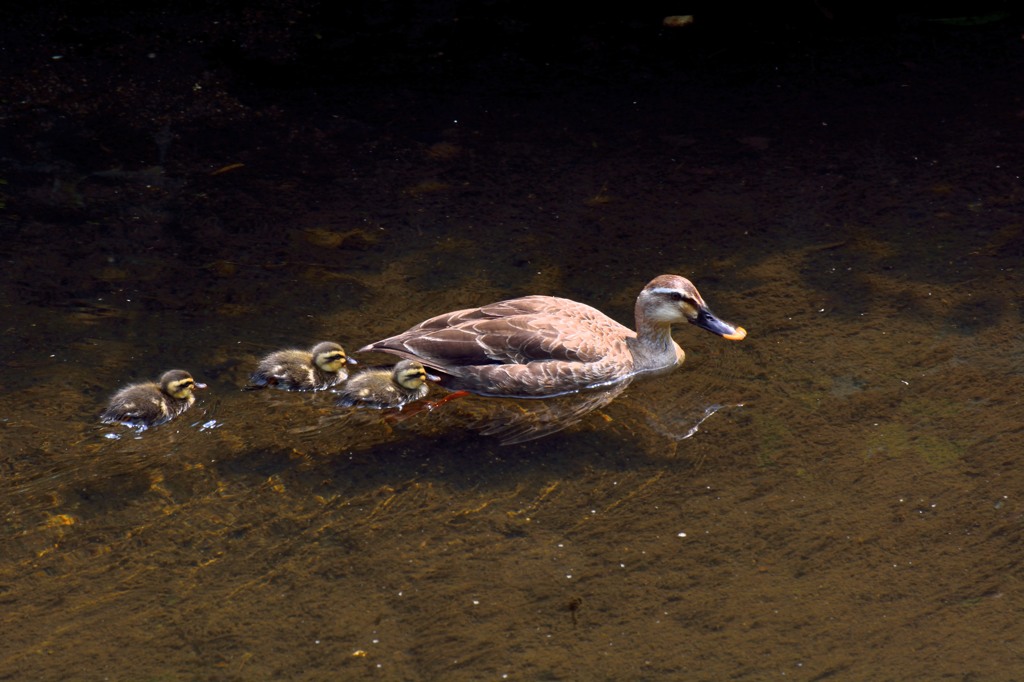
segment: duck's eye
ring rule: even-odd
[[[669,298],[675,301],[683,301],[684,297],[682,293],[677,291],[673,291],[668,293]]]

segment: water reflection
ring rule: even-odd
[[[437,438],[452,434],[473,431],[496,438],[501,445],[524,443],[556,433],[577,424],[593,413],[601,413],[602,420],[596,421],[593,430],[610,429],[616,419],[601,412],[638,380],[643,384],[651,378],[634,376],[612,385],[544,399],[521,399],[478,396],[461,392],[438,396],[409,405],[402,410],[381,411],[339,408],[336,412],[320,415],[314,423],[288,429],[288,434],[308,444],[331,442],[346,452],[380,445],[388,440],[415,436]],[[680,405],[661,404],[648,406],[634,400],[625,411],[635,430],[646,423],[652,436],[658,433],[668,442],[684,440],[696,434],[702,424],[719,410],[730,407],[742,407],[742,404]]]
[[[486,435],[496,436],[505,445],[525,442],[555,433],[576,423],[589,414],[604,407],[621,394],[633,381],[629,379],[608,387],[580,392],[576,394],[538,400],[525,400],[495,399],[499,403],[479,416],[471,425]]]
[[[489,436],[494,436],[504,445],[525,442],[555,433],[576,423],[592,412],[606,406],[626,389],[631,381],[625,381],[612,387],[581,392],[548,399],[521,399],[482,397],[462,393],[437,396],[407,406],[402,410],[370,410],[339,407],[335,413],[323,415],[314,424],[295,427],[288,432],[308,443],[331,441],[344,451],[379,445],[389,439],[408,437],[412,435],[436,437],[474,430]]]

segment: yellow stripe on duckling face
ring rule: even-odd
[[[338,344],[334,342],[320,342],[310,350],[313,357],[313,363],[321,370],[328,373],[336,373],[340,371],[344,365],[350,362],[343,348]]]
[[[344,352],[340,351],[334,351],[332,352],[320,354],[315,361],[317,365],[324,371],[333,373],[339,371],[347,362],[347,358]]]
[[[418,370],[412,369],[400,372],[397,378],[397,383],[409,389],[417,389],[425,383],[426,379],[426,373],[422,368]]]
[[[162,391],[167,395],[179,400],[192,400],[193,391],[196,389],[206,388],[206,385],[195,381],[189,373],[183,370],[172,370],[167,372],[161,377],[160,386]]]
[[[194,379],[188,378],[175,381],[170,383],[167,391],[170,395],[178,399],[186,399],[193,391],[195,387]]]
[[[394,367],[394,382],[407,389],[416,390],[423,386],[426,382],[428,378],[427,372],[423,365],[417,362],[409,360],[403,360]]]

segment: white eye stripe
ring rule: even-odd
[[[696,292],[688,292],[682,289],[665,287],[657,287],[647,290],[647,293],[664,295],[673,297],[677,300],[698,305],[703,305],[703,301]]]

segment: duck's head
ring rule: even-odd
[[[393,370],[393,377],[395,382],[406,389],[415,390],[419,389],[428,379],[432,381],[440,381],[439,377],[428,374],[425,368],[421,363],[411,360],[402,360],[396,364]]]
[[[162,391],[166,394],[180,400],[185,400],[189,398],[195,389],[207,388],[205,384],[197,383],[188,371],[180,370],[170,370],[162,375],[160,379],[160,386]]]
[[[741,327],[734,326],[716,317],[710,310],[693,284],[686,278],[676,275],[661,275],[650,282],[642,291],[637,299],[636,310],[638,320],[642,319],[657,324],[670,324],[688,322],[730,340],[742,340],[746,335],[746,331]]]
[[[314,364],[324,372],[333,373],[340,371],[347,364],[356,364],[355,360],[347,357],[345,351],[339,344],[332,342],[320,342],[310,350]]]

